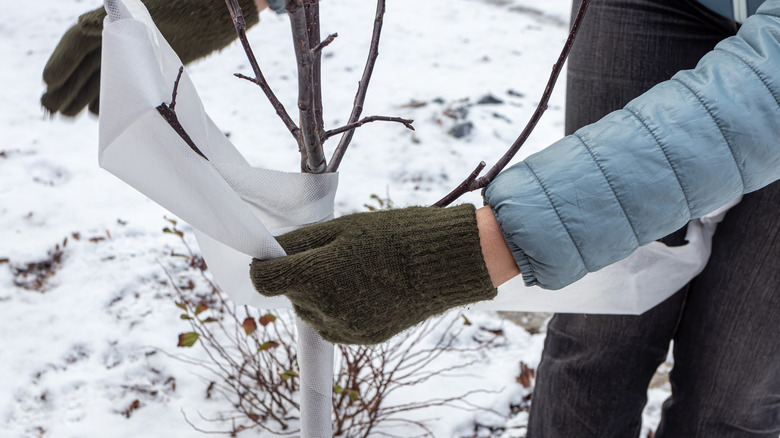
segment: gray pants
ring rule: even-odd
[[[728,214],[714,236],[712,256],[704,272],[671,298],[641,316],[557,315],[550,322],[532,404],[528,436],[533,438],[638,437],[648,384],[658,365],[665,360],[670,341],[674,341],[674,367],[671,373],[672,395],[666,402],[656,438],[684,437],[689,438],[765,437],[778,438],[780,431],[780,228],[780,182],[745,196]],[[602,117],[682,69],[692,68],[701,56],[737,30],[736,24],[716,15],[692,0],[593,0],[569,61],[566,124],[567,134]],[[678,235],[667,238],[669,244],[680,244]]]

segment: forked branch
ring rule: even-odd
[[[225,0],[238,35],[254,74],[256,78],[251,78],[237,73],[237,77],[241,77],[255,83],[260,87],[279,116],[297,141],[299,137],[300,130],[291,118],[282,104],[273,92],[266,80],[261,70],[247,38],[246,33],[247,26],[240,6],[237,0]]]
[[[321,82],[321,66],[322,50],[333,42],[338,35],[334,33],[321,41],[320,33],[319,0],[285,0],[285,7],[290,20],[298,72],[298,103],[300,128],[295,124],[274,94],[264,77],[246,37],[246,23],[237,0],[225,0],[227,4],[237,32],[254,72],[254,78],[238,73],[237,77],[253,82],[261,87],[278,114],[295,138],[301,154],[301,168],[303,172],[318,173],[336,171],[351,140],[355,129],[367,123],[375,121],[387,121],[398,122],[413,130],[412,121],[398,117],[372,116],[360,119],[369,83],[378,55],[378,49],[385,9],[385,0],[377,0],[377,4],[373,30],[369,53],[350,116],[346,125],[329,131],[324,130]],[[340,133],[344,134],[334,152],[331,162],[327,163],[324,156],[323,143],[329,138]]]
[[[183,66],[180,66],[177,77],[174,83],[170,106],[163,102],[158,106],[156,108],[160,114],[173,129],[192,150],[203,158],[209,161],[205,155],[196,145],[179,121],[175,111],[176,100],[180,81],[183,73]]]
[[[539,120],[548,107],[548,102],[563,66],[574,42],[589,4],[591,0],[582,0],[581,4],[562,51],[557,61],[553,67],[552,72],[540,101],[532,116],[519,136],[508,150],[484,176],[477,178],[473,172],[455,189],[443,198],[434,204],[434,206],[445,207],[467,192],[477,190],[487,186],[511,160],[523,145],[535,128]],[[477,173],[482,169],[478,167]]]

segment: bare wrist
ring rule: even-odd
[[[476,210],[477,226],[479,230],[479,234],[482,251],[489,275],[495,288],[512,278],[520,274],[520,271],[509,248],[504,239],[503,234],[493,213],[489,205]]]
[[[269,5],[267,0],[254,0],[255,4],[257,8],[258,12],[262,11],[265,9],[269,8]]]

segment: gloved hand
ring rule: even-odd
[[[255,288],[265,296],[285,295],[290,299],[298,316],[312,326],[327,341],[346,344],[376,344],[384,341],[401,331],[454,307],[493,298],[496,293],[489,276],[482,254],[474,207],[469,204],[450,208],[416,207],[350,215],[288,233],[276,238],[289,256],[265,261],[253,260],[250,274]]]
[[[66,32],[49,59],[43,71],[43,78],[48,90],[41,98],[41,103],[50,114],[59,112],[67,116],[76,116],[87,104],[91,112],[98,114],[103,19],[107,15],[103,7],[79,16],[77,24]],[[154,22],[184,64],[205,56],[230,44],[237,36],[227,7],[223,1],[205,0],[143,0]],[[257,8],[253,0],[239,0],[248,26],[256,24],[259,20]]]

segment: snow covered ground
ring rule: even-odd
[[[97,166],[97,118],[85,114],[73,119],[45,117],[37,101],[44,90],[40,77],[47,58],[61,36],[82,13],[100,5],[96,0],[44,0],[33,3],[6,4],[0,26],[0,76],[5,87],[0,95],[0,347],[0,437],[190,437],[200,435],[183,419],[232,409],[228,402],[217,397],[206,400],[206,386],[195,368],[168,355],[204,356],[198,345],[185,351],[176,347],[177,335],[188,330],[165,269],[182,273],[181,261],[170,255],[186,251],[178,238],[161,232],[172,215]],[[398,0],[389,2],[380,54],[363,114],[392,115],[415,119],[416,132],[395,124],[374,123],[359,129],[342,165],[336,215],[365,210],[365,204],[377,206],[372,196],[391,198],[396,206],[431,204],[461,181],[481,159],[493,163],[515,138],[534,109],[566,34],[570,2],[565,0]],[[474,366],[461,371],[457,380],[438,379],[398,395],[408,400],[430,400],[454,390],[488,389],[499,393],[472,395],[468,401],[502,415],[434,408],[408,414],[413,419],[434,419],[427,424],[436,437],[524,437],[525,413],[510,415],[510,408],[529,391],[516,381],[521,360],[535,369],[540,357],[544,333],[531,334],[492,313],[465,312],[476,328],[502,329],[501,342]],[[237,44],[188,68],[210,115],[252,164],[282,170],[298,171],[299,156],[287,132],[258,88],[231,75],[235,72],[250,72],[242,49]],[[351,0],[328,0],[322,3],[323,33],[340,33],[322,61],[326,127],[341,126],[348,116],[371,35],[374,2]],[[295,108],[297,86],[287,18],[266,11],[249,36],[268,80],[287,108]],[[563,78],[547,112],[520,157],[555,141],[563,134]],[[644,429],[657,425],[660,405],[669,390],[664,385],[651,390]],[[187,243],[195,245],[189,228],[181,225]],[[395,430],[400,437],[419,433],[419,429]],[[481,205],[478,193],[463,199]],[[239,436],[270,436],[247,431]]]

